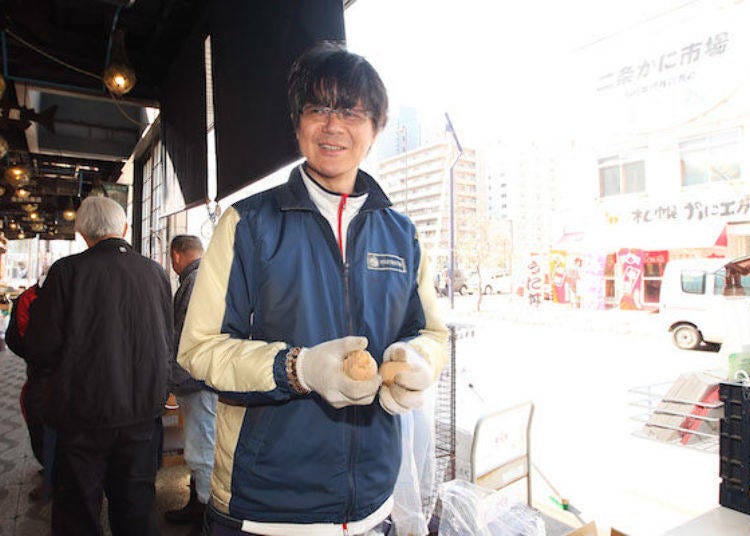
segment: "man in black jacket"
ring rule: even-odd
[[[52,369],[44,420],[58,431],[53,473],[52,531],[54,535],[101,535],[100,518],[103,491],[108,495],[111,534],[146,536],[158,534],[154,505],[154,483],[157,466],[157,419],[163,410],[173,344],[171,290],[167,276],[159,265],[135,252],[123,238],[127,228],[125,212],[115,201],[101,197],[89,197],[83,201],[77,215],[75,227],[90,248],[84,252],[61,259],[50,268],[47,279],[31,309],[31,320],[26,336],[27,359],[33,364]]]

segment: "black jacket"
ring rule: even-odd
[[[175,294],[174,301],[174,351],[172,363],[170,390],[178,395],[186,395],[202,390],[204,383],[196,380],[177,363],[176,356],[188,306],[200,263],[200,259],[196,259],[183,269],[179,276],[180,284]]]
[[[144,422],[160,415],[165,401],[172,348],[172,314],[171,291],[167,276],[159,265],[135,252],[124,240],[114,238],[101,241],[82,253],[63,258],[54,263],[30,311],[31,320],[24,340],[28,362],[53,370],[45,414],[46,422],[59,429],[105,428]]]

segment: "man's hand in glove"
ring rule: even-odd
[[[433,376],[432,372],[426,361],[419,355],[417,351],[410,348],[404,343],[398,342],[391,345],[385,350],[383,358],[384,363],[391,361],[407,363],[409,368],[396,374],[393,382],[390,386],[382,385],[380,389],[379,400],[382,407],[390,414],[400,414],[422,406],[424,399],[424,391],[432,384]]]
[[[351,405],[368,405],[372,403],[380,385],[380,377],[376,374],[371,380],[353,380],[343,371],[343,361],[348,353],[357,350],[363,350],[367,347],[368,341],[366,337],[350,336],[328,341],[309,348],[303,348],[297,358],[297,368],[298,378],[303,388],[316,392],[321,396],[332,406],[338,409]]]

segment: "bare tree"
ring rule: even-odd
[[[510,265],[510,261],[512,243],[509,227],[506,222],[500,221],[476,214],[472,214],[459,218],[459,229],[457,245],[457,255],[462,265],[471,269],[477,275],[475,291],[477,295],[476,310],[480,312],[484,291],[489,282],[482,279],[489,273]]]

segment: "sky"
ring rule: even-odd
[[[571,0],[564,2],[549,0],[528,0],[517,2],[478,0],[447,1],[441,0],[358,0],[345,12],[348,49],[366,56],[380,73],[388,89],[393,111],[399,104],[417,106],[430,117],[442,119],[444,112],[449,112],[458,131],[463,130],[471,143],[473,136],[486,137],[494,130],[516,130],[521,135],[533,135],[538,118],[559,115],[559,119],[551,123],[565,124],[566,104],[574,90],[570,83],[570,54],[601,38],[628,28],[639,22],[669,11],[699,4],[714,4],[739,0]]]

